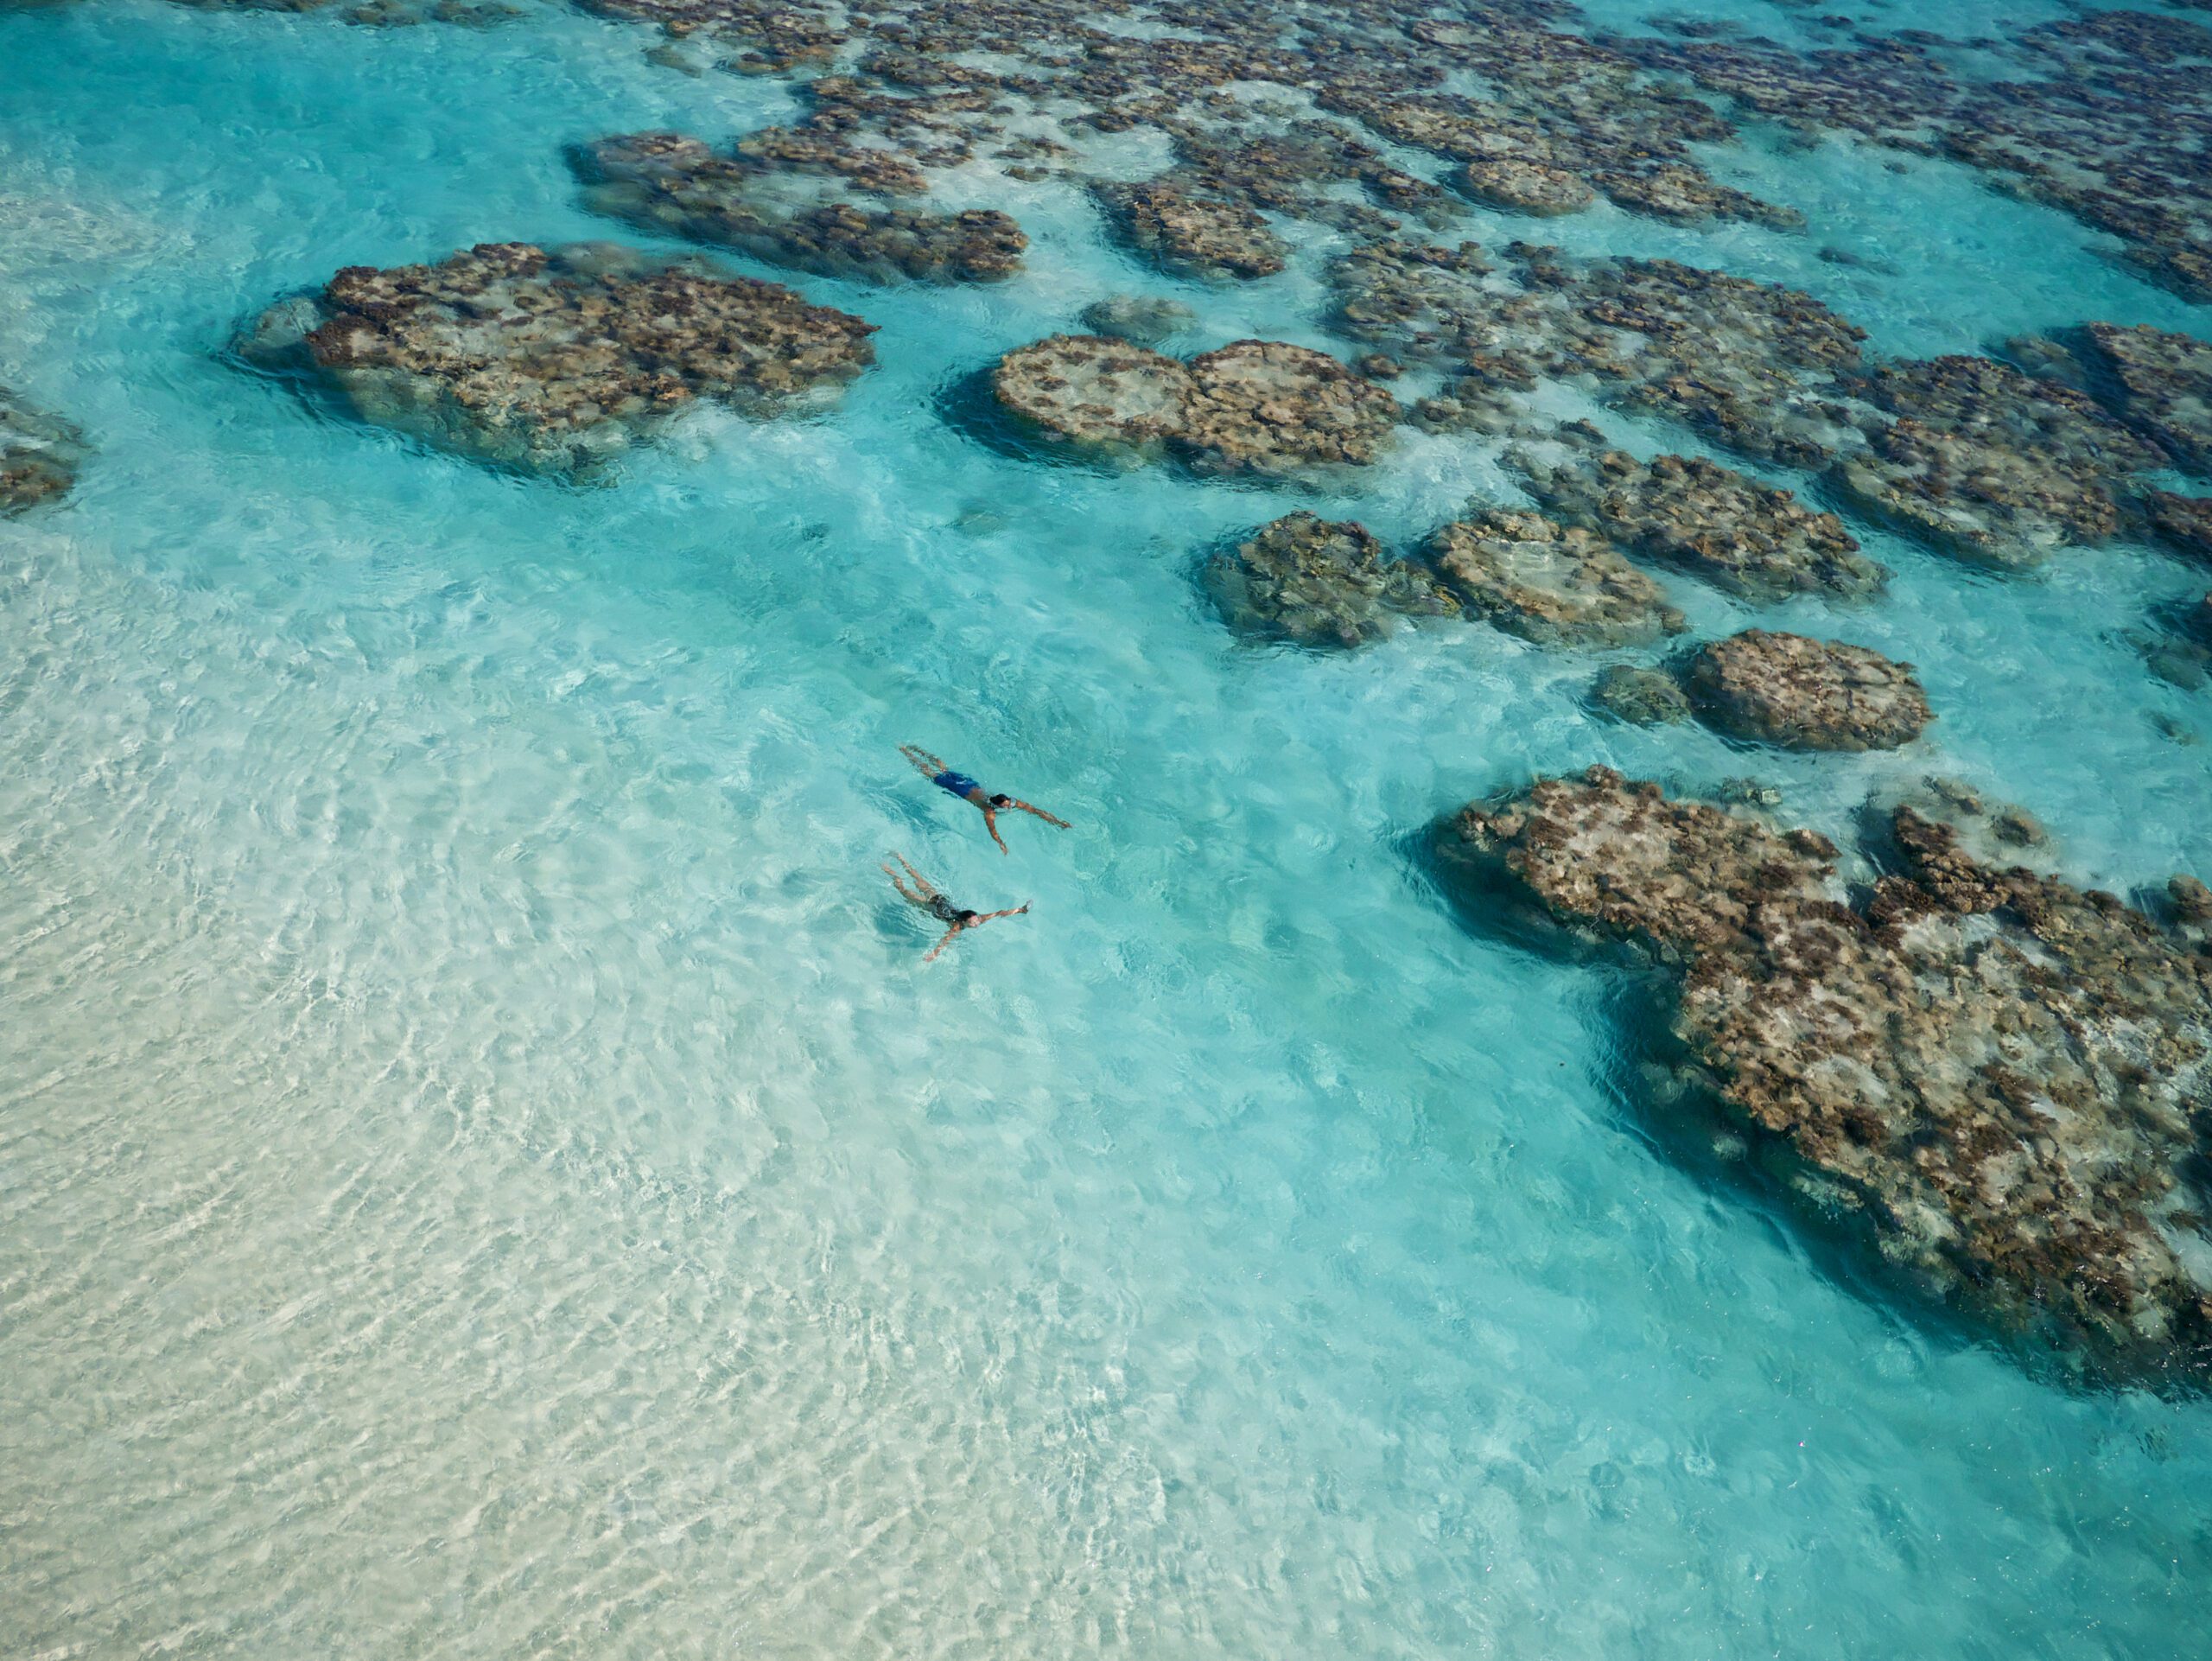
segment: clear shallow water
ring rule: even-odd
[[[1333,660],[1236,647],[1196,593],[1196,550],[1306,498],[1035,467],[993,453],[938,419],[939,395],[993,355],[1138,280],[1062,190],[998,192],[1038,243],[1025,276],[985,293],[801,287],[880,322],[880,366],[817,422],[702,421],[596,491],[518,482],[338,423],[219,358],[238,317],[342,264],[416,258],[480,239],[625,235],[575,208],[560,143],[665,122],[718,137],[778,118],[775,86],[652,68],[639,35],[564,16],[489,35],[119,6],[0,15],[0,379],[82,422],[102,450],[71,505],[0,534],[0,1653],[88,1654],[2177,1657],[2212,1641],[2212,1410],[2135,1395],[2070,1395],[1839,1272],[1802,1234],[1670,1154],[1614,1085],[1621,1045],[1604,979],[1473,934],[1427,888],[1409,839],[1435,813],[1532,773],[1602,760],[1693,783],[1756,770],[1831,830],[1882,780],[1944,767],[2024,803],[2060,832],[2071,875],[2124,889],[2207,862],[2206,788],[2212,711],[2149,677],[2122,633],[2202,576],[2125,548],[2003,582],[1870,536],[1897,581],[1878,608],[1751,610],[1676,582],[1697,627],[1815,626],[1917,662],[1942,721],[1912,757],[1782,760],[1589,722],[1577,702],[1593,665],[1458,627]],[[1693,233],[1595,213],[1551,234],[1801,283],[1905,353],[2094,316],[2205,328],[2204,313],[2126,277],[2070,220],[1982,194],[1964,174],[1835,150],[1780,161],[1751,146],[1731,177],[1807,207],[1812,234]],[[1344,511],[1408,538],[1505,482],[1484,449],[1416,439]],[[1022,820],[1004,860],[897,760],[911,738],[1077,821],[1065,836]],[[894,846],[972,904],[1036,900],[1032,916],[961,940],[937,965],[874,866]],[[1253,332],[1325,343],[1310,273],[1224,294],[1191,288],[1202,345]],[[1896,278],[1818,262],[1828,243],[1894,259]]]

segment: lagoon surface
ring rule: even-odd
[[[677,67],[649,23],[548,6],[490,27],[91,0],[0,11],[0,383],[81,429],[91,450],[67,498],[0,523],[0,1653],[14,1656],[1945,1658],[2159,1661],[2212,1650],[2212,1412],[2199,1387],[2094,1383],[1957,1321],[1671,1130],[1638,1089],[1617,968],[1535,950],[1440,892],[1426,831],[1469,799],[1599,762],[1694,793],[1749,775],[1840,843],[1870,793],[1941,772],[2033,813],[2069,881],[2132,896],[2212,866],[2212,693],[2152,672],[2146,620],[2204,592],[2205,570],[2131,535],[2007,575],[1848,518],[1891,583],[1876,602],[1751,601],[1662,572],[1696,639],[1759,625],[1854,641],[1916,665],[1938,722],[1905,750],[1802,754],[1604,719],[1586,700],[1594,655],[1446,619],[1351,653],[1257,645],[1225,627],[1197,571],[1224,538],[1303,506],[1406,546],[1475,501],[1521,501],[1494,436],[1409,428],[1363,477],[1301,485],[1057,463],[979,434],[960,389],[1108,295],[1168,295],[1192,309],[1178,353],[1262,335],[1349,356],[1320,274],[1351,232],[1281,217],[1287,269],[1249,283],[1163,276],[1110,237],[1081,188],[981,161],[946,170],[937,195],[1014,214],[1030,246],[1005,282],[883,284],[727,258],[875,324],[875,364],[831,404],[767,420],[707,406],[587,482],[505,471],[353,418],[231,353],[241,323],[346,265],[403,265],[486,241],[676,243],[588,211],[564,148],[649,127],[729,139],[796,118],[808,74]],[[1962,353],[2094,320],[2212,336],[2212,308],[2119,260],[2113,235],[1963,163],[1745,126],[1700,153],[1713,178],[1803,214],[1805,230],[1592,209],[1542,223],[1471,207],[1446,239],[1678,259],[1808,291],[1895,357]],[[1010,855],[899,760],[906,741],[1069,818],[1003,818]],[[893,849],[970,907],[1035,906],[920,961],[935,934],[877,872]],[[2063,8],[1857,6],[1860,29],[2018,33]],[[1636,449],[1713,453],[1685,428],[1557,391]],[[1820,45],[1805,13],[1733,0],[1700,18]],[[1096,164],[1141,177],[1165,152],[1146,130],[1096,135]],[[1649,30],[1660,19],[1618,4],[1559,29]]]

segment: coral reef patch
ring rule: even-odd
[[[1502,629],[1542,646],[1614,646],[1650,644],[1685,628],[1683,614],[1669,602],[1663,589],[1629,563],[1610,542],[1581,528],[1566,526],[1535,512],[1491,509],[1443,526],[1431,538],[1426,552],[1442,581],[1472,611]]]
[[[1595,430],[1567,428],[1549,442],[1518,448],[1508,456],[1538,503],[1554,518],[1599,532],[1638,557],[1687,571],[1742,599],[1767,603],[1799,593],[1818,593],[1839,599],[1861,599],[1878,590],[1887,577],[1883,567],[1866,557],[1835,514],[1808,507],[1793,494],[1702,458],[1662,454],[1647,463],[1605,445]]]
[[[1326,353],[1280,341],[1240,340],[1192,359],[1187,364],[1128,341],[1096,335],[1059,335],[1008,352],[991,373],[997,404],[1038,434],[1078,452],[1142,461],[1171,452],[1195,470],[1210,474],[1290,478],[1376,461],[1390,442],[1400,410],[1389,394]]]
[[[1283,270],[1287,248],[1255,211],[1238,201],[1211,200],[1157,181],[1141,184],[1103,184],[1094,192],[1122,242],[1169,275],[1217,280],[1258,278]]]
[[[2107,1376],[2202,1373],[2212,1346],[2212,1197],[2203,1187],[2212,1141],[2202,1107],[2212,1087],[2212,959],[2198,940],[2105,894],[1969,857],[1954,829],[1901,805],[1888,817],[1885,856],[1893,868],[1854,902],[1836,882],[1834,845],[1595,769],[1465,810],[1440,833],[1446,863],[1572,932],[1622,943],[1666,971],[1664,1001],[1682,1076],[1783,1156],[1796,1203],[1840,1211],[1868,1230],[1883,1254],[1962,1310],[2014,1334],[2053,1339]],[[2177,913],[2202,892],[2190,878],[2174,886]]]
[[[1731,736],[1792,749],[1853,751],[1897,748],[1916,737],[1935,717],[1910,665],[1896,662],[1866,647],[1753,628],[1701,647],[1688,662],[1684,678],[1690,703],[1701,720]]]
[[[702,399],[768,415],[840,388],[873,362],[872,325],[774,284],[721,274],[695,260],[662,260],[607,245],[484,244],[431,264],[343,270],[320,292],[272,308],[238,342],[241,356],[265,367],[305,373],[335,390],[355,415],[478,459],[542,473],[588,474]]]
[[[720,156],[698,139],[661,130],[602,138],[575,153],[589,207],[648,230],[732,249],[766,261],[817,273],[880,282],[905,279],[942,283],[1000,280],[1019,270],[1027,239],[1013,218],[992,208],[931,213],[865,200],[861,193],[884,186],[854,182],[842,173],[735,153]]]
[[[1351,648],[1388,635],[1402,618],[1454,614],[1460,608],[1428,571],[1415,563],[1390,559],[1377,538],[1356,522],[1332,522],[1302,511],[1280,519],[1216,551],[1205,564],[1205,584],[1231,630],[1246,638],[1282,641],[1307,647]]]
[[[81,433],[72,423],[28,404],[5,387],[0,387],[0,515],[13,514],[60,500],[73,488],[79,472],[91,452]]]

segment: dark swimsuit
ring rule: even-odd
[[[939,787],[963,799],[967,799],[972,792],[981,792],[982,787],[978,782],[961,773],[949,769],[934,776],[931,782]]]
[[[928,907],[936,918],[949,924],[959,923],[967,913],[942,894],[932,896]]]

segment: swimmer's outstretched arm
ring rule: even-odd
[[[996,827],[996,810],[985,803],[981,809],[986,823],[987,830],[992,839],[999,847],[1002,855],[1011,853]]]
[[[1050,812],[1022,800],[1014,799],[1007,804],[1011,807],[1031,814],[1059,828],[1071,828],[1068,822]]]
[[[902,754],[924,775],[932,780],[948,770],[941,759],[912,744],[901,744],[899,748]]]
[[[934,960],[945,946],[961,932],[994,920],[1022,914],[1029,910],[1032,902],[1024,902],[1020,907],[982,914],[953,924],[944,936],[924,958],[925,964]]]

